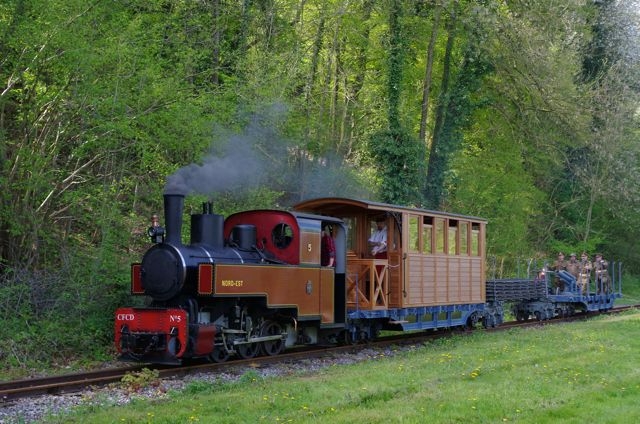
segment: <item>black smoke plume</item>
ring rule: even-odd
[[[232,192],[241,195],[249,190],[263,186],[285,193],[280,203],[286,206],[310,197],[336,196],[341,197],[369,197],[370,191],[365,184],[358,182],[358,175],[339,158],[334,155],[321,157],[309,154],[303,149],[277,132],[277,127],[284,114],[284,108],[273,106],[265,114],[253,116],[249,123],[241,133],[233,134],[219,130],[216,139],[222,141],[214,144],[200,163],[187,165],[168,177],[164,190],[165,194],[196,194],[211,195],[215,193]]]

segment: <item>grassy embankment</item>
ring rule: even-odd
[[[636,311],[619,316],[600,317],[585,322],[496,333],[479,332],[471,336],[443,340],[391,357],[381,357],[350,366],[334,366],[321,373],[263,379],[250,370],[236,383],[192,383],[185,392],[155,402],[139,401],[125,407],[106,407],[85,409],[51,422],[134,423],[223,423],[256,422],[279,423],[297,422],[368,423],[447,423],[462,422],[485,423],[509,422],[530,423],[619,423],[640,422],[640,410],[637,406],[640,398],[640,312]]]

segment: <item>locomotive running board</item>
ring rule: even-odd
[[[234,341],[233,344],[234,346],[246,344],[256,343],[265,341],[284,340],[286,336],[282,335],[275,335],[271,336],[266,336],[256,337],[252,338],[247,341]]]

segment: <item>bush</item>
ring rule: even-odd
[[[60,362],[65,363],[77,359],[104,359],[110,356],[113,337],[113,310],[124,304],[132,304],[127,300],[128,266],[117,274],[86,266],[86,261],[76,261],[84,265],[73,265],[73,261],[58,269],[33,271],[25,269],[11,270],[0,276],[0,317],[4,323],[0,330],[0,338],[4,341],[5,349],[0,350],[0,360],[9,367],[31,368],[42,365],[52,365]]]

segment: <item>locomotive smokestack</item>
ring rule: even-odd
[[[166,235],[165,242],[173,244],[181,245],[181,237],[182,217],[184,206],[184,195],[180,194],[164,194],[164,205],[165,217]]]

